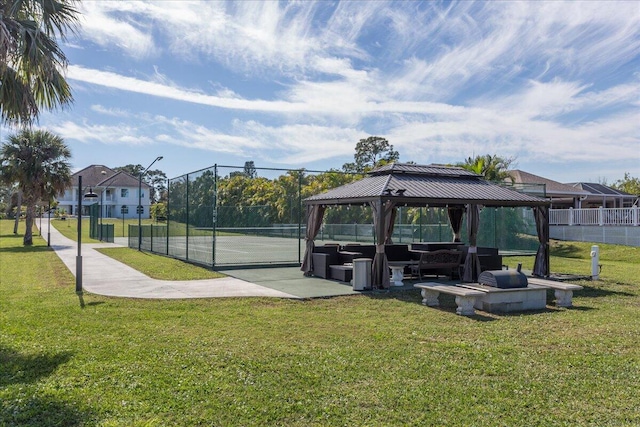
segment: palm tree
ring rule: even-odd
[[[0,0],[0,122],[12,124],[29,124],[39,116],[40,108],[52,109],[70,104],[73,100],[70,88],[63,75],[68,60],[58,44],[58,40],[64,40],[66,32],[74,32],[78,21],[78,12],[73,6],[76,0]]]
[[[488,155],[479,155],[473,158],[471,157],[467,158],[464,163],[459,163],[456,165],[483,176],[487,180],[497,182],[501,182],[512,179],[508,172],[510,165],[516,160],[513,158],[503,158],[499,156],[486,154]]]
[[[34,130],[25,129],[16,134],[10,135],[0,150],[0,179],[7,184],[17,183],[18,189],[22,194],[23,200],[26,207],[26,229],[23,241],[23,245],[32,245],[32,229],[35,212],[35,205],[40,201],[49,201],[57,194],[61,193],[71,185],[71,172],[68,160],[71,156],[70,150],[64,143],[62,138],[44,130]]]

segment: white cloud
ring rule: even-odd
[[[367,74],[357,74],[362,80],[340,80],[325,82],[300,82],[286,93],[287,99],[269,101],[265,100],[249,100],[234,96],[233,97],[208,95],[199,91],[176,87],[173,83],[169,86],[150,80],[143,80],[111,72],[88,69],[78,66],[68,66],[68,79],[119,90],[232,110],[241,110],[254,112],[275,113],[282,115],[299,114],[337,118],[351,121],[353,117],[372,113],[387,112],[423,113],[436,111],[445,115],[457,107],[427,102],[422,103],[412,102],[375,102],[376,93],[369,91],[370,84],[375,83],[367,78]]]
[[[127,117],[131,114],[127,111],[122,109],[116,108],[107,108],[101,105],[97,104],[91,106],[91,110],[97,113],[109,116],[118,117]]]
[[[404,65],[393,70],[387,87],[399,96],[417,99],[426,96],[440,100],[455,97],[471,85],[484,84],[489,81],[498,89],[503,81],[506,85],[520,75],[533,73],[550,80],[563,74],[582,80],[595,73],[608,73],[640,54],[640,6],[634,2],[514,2],[464,2],[450,5],[445,11],[432,7],[421,13],[411,10],[413,17],[394,9],[393,20],[398,25],[397,44],[390,47],[401,59]],[[427,25],[419,25],[421,19]],[[404,34],[398,28],[406,28]]]
[[[242,156],[249,155],[257,149],[262,147],[261,143],[249,137],[226,134],[186,120],[157,116],[153,119],[158,123],[161,124],[165,132],[158,140],[168,143],[188,148],[194,148],[221,153],[227,153]]]
[[[234,2],[188,1],[158,2],[142,1],[126,2],[101,1],[85,3],[83,11],[85,18],[82,36],[106,47],[113,43],[130,56],[139,57],[155,52],[159,44],[165,46],[172,54],[182,58],[195,59],[202,55],[212,56],[231,69],[249,71],[267,67],[276,70],[290,70],[305,67],[307,54],[320,46],[309,31],[316,6],[313,2]],[[151,34],[163,37],[154,44]]]
[[[284,102],[253,101],[236,98],[225,98],[217,96],[206,95],[195,91],[191,91],[151,81],[147,81],[125,76],[110,72],[88,69],[78,66],[68,66],[68,78],[74,80],[115,89],[187,102],[231,109],[262,111],[291,111],[295,109],[295,105]]]
[[[154,141],[145,134],[141,134],[137,128],[129,125],[118,125],[114,126],[104,125],[95,125],[83,123],[77,123],[70,121],[66,121],[59,124],[50,126],[51,130],[66,140],[74,140],[89,144],[96,142],[109,145],[121,144],[132,145],[142,145],[151,143]]]
[[[226,134],[186,120],[158,115],[138,114],[121,110],[115,112],[100,106],[94,106],[92,110],[101,114],[121,118],[121,122],[113,125],[93,124],[87,118],[76,122],[67,120],[57,124],[49,125],[51,129],[66,140],[73,140],[88,144],[98,143],[108,145],[142,145],[158,143],[166,143],[187,148],[194,148],[213,152],[234,154],[241,156],[249,155],[258,149],[265,148],[263,142],[249,136]]]
[[[629,64],[640,56],[640,4],[633,2],[381,2],[167,2],[99,2],[86,2],[87,17],[82,36],[107,49],[115,48],[139,60],[153,54],[159,66],[146,76],[138,70],[107,71],[94,65],[68,67],[69,78],[85,87],[101,86],[108,94],[146,95],[179,101],[174,118],[132,113],[93,102],[93,112],[123,121],[116,127],[67,123],[61,128],[81,141],[149,143],[155,142],[250,157],[256,154],[274,163],[298,164],[352,155],[355,142],[369,133],[385,135],[405,159],[421,162],[458,160],[474,153],[493,153],[543,161],[614,161],[638,157],[639,76],[629,77]],[[225,114],[216,124],[183,119],[191,105],[214,107]],[[187,68],[193,62],[216,69],[201,80]],[[165,54],[180,65],[174,71],[162,63]],[[251,88],[263,84],[272,86],[251,98]],[[220,80],[216,74],[227,69],[233,73]]]
[[[115,47],[129,55],[136,58],[144,58],[154,56],[158,53],[151,31],[150,24],[146,25],[139,21],[134,24],[132,20],[122,19],[114,16],[112,12],[126,13],[131,11],[126,2],[97,1],[82,2],[80,8],[82,15],[80,30],[82,37],[95,43],[105,49]]]
[[[365,132],[367,120],[388,120],[387,136],[394,145],[409,156],[406,160],[435,161],[439,158],[463,158],[471,153],[490,152],[512,156],[540,158],[550,157],[557,161],[576,158],[591,159],[602,155],[612,159],[633,156],[640,139],[637,134],[637,109],[608,118],[603,117],[596,123],[563,123],[553,119],[556,115],[607,102],[628,101],[632,96],[627,91],[638,91],[637,85],[629,84],[599,92],[584,92],[586,88],[575,83],[557,81],[549,83],[532,82],[519,93],[481,101],[471,108],[437,103],[392,101],[378,102],[364,98],[367,85],[350,84],[346,81],[300,83],[289,96],[291,100],[271,101],[216,97],[107,73],[73,68],[72,77],[126,90],[227,109],[237,109],[274,115],[286,118],[295,113],[296,123],[283,126],[270,126],[253,119],[247,122],[235,121],[233,131],[214,131],[189,121],[163,118],[159,121],[172,129],[159,141],[214,151],[244,155],[258,148],[275,163],[297,164],[347,155],[353,151],[353,145]],[[95,106],[94,110],[103,114],[126,116],[126,112]],[[340,116],[340,120],[327,125],[326,117]],[[78,131],[80,141],[96,133],[92,129],[84,136]],[[613,153],[611,149],[613,145],[620,147]],[[112,136],[109,140],[122,141]],[[273,155],[268,152],[288,154]],[[582,147],[579,153],[574,147]]]
[[[355,129],[332,126],[308,125],[299,125],[269,126],[253,121],[246,122],[234,121],[234,127],[248,138],[254,139],[261,142],[263,149],[269,148],[280,153],[277,157],[272,154],[266,154],[270,162],[289,165],[301,165],[315,161],[349,155],[353,153],[356,141],[363,137],[364,133]]]

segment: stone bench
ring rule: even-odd
[[[476,290],[468,289],[456,286],[444,285],[432,282],[414,284],[414,287],[421,289],[421,296],[423,297],[422,304],[429,306],[438,306],[439,304],[438,297],[440,293],[443,293],[455,296],[455,301],[457,305],[456,314],[460,315],[469,316],[475,315],[475,311],[474,306],[476,298],[482,296],[482,292]]]
[[[572,301],[573,291],[578,290],[583,290],[582,286],[573,284],[539,278],[533,277],[528,277],[527,279],[528,283],[540,286],[547,288],[554,289],[554,293],[556,298],[556,306],[561,307],[572,307]]]

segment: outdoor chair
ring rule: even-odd
[[[422,252],[418,264],[412,266],[412,274],[418,276],[421,281],[423,276],[428,273],[435,274],[437,278],[441,273],[452,279],[454,275],[459,274],[459,270],[462,262],[462,253],[463,252],[443,249],[434,251]]]

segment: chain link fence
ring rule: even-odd
[[[89,206],[89,216],[90,220],[89,231],[90,238],[106,242],[113,243],[114,241],[114,233],[115,233],[113,224],[106,224],[102,223],[102,219],[100,215],[101,204],[96,203]]]
[[[129,225],[129,246],[212,267],[264,265],[300,265],[304,252],[305,219],[303,199],[325,189],[334,187],[359,177],[338,172],[313,172],[301,170],[254,168],[216,165],[169,180],[166,223],[157,225]],[[478,240],[478,246],[498,247],[503,251],[535,251],[538,246],[533,218],[528,208],[484,208],[481,213],[481,224]],[[452,241],[452,234],[445,208],[416,208],[399,206],[393,236],[394,243]],[[324,223],[317,238],[317,243],[330,242],[374,242],[372,214],[369,206],[355,206],[330,206],[325,213]],[[466,238],[466,225],[463,224],[463,242]]]

